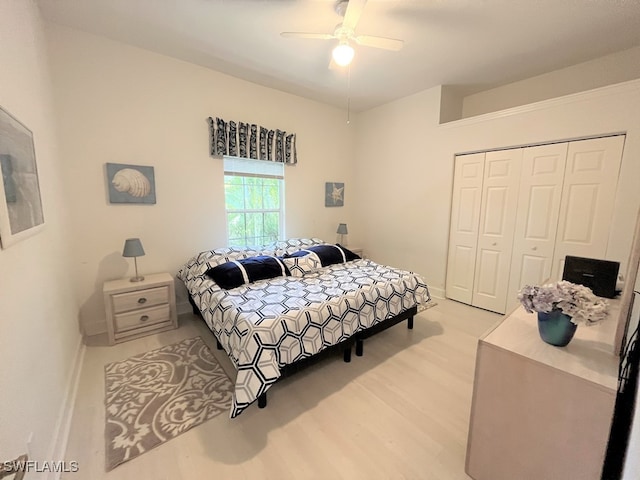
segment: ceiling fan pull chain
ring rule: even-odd
[[[350,83],[351,71],[351,67],[350,65],[346,68],[348,68],[347,77],[347,124],[350,124]]]

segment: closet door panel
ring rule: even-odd
[[[446,284],[446,297],[471,304],[472,296],[477,247],[478,229],[481,201],[485,153],[462,155],[455,157],[454,188],[452,200],[452,208]]]
[[[568,149],[563,192],[560,211],[552,275],[554,279],[561,279],[565,255],[571,255],[595,258],[603,258],[606,253],[611,219],[614,208],[616,191],[625,136],[617,136],[571,142]]]
[[[501,256],[499,250],[481,249],[479,252],[479,256],[477,264],[478,271],[483,273],[478,276],[478,280],[476,288],[476,292],[481,295],[494,298],[500,295],[498,278],[501,266]]]
[[[523,282],[518,289],[527,284],[541,284],[547,280],[551,267],[551,258],[538,255],[531,255],[525,254],[521,256],[520,272],[520,276]],[[515,300],[517,293],[513,296],[512,303],[517,303]],[[512,268],[517,266],[514,265]]]
[[[518,305],[517,293],[523,285],[544,283],[551,277],[564,175],[568,148],[568,143],[563,143],[525,148],[523,154],[518,203],[518,214],[516,218],[510,280],[507,296],[507,312]]]
[[[567,204],[564,229],[561,241],[577,244],[589,245],[594,242],[594,234],[598,234],[594,230],[595,216],[600,187],[598,183],[584,185],[569,185],[566,197]]]
[[[518,193],[521,165],[522,149],[513,149],[486,153],[479,228],[472,305],[500,313],[505,312],[513,243],[514,227],[517,210]]]

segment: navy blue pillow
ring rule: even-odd
[[[323,267],[335,264],[343,263],[361,258],[360,256],[340,245],[336,244],[337,245],[318,245],[309,247],[303,250],[298,251],[285,256],[288,257],[299,257],[307,255],[310,250],[318,256]]]
[[[230,289],[260,280],[291,275],[285,264],[278,258],[270,256],[256,256],[227,262],[207,270],[206,274],[222,288],[226,289]]]

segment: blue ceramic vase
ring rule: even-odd
[[[571,317],[563,313],[558,308],[548,313],[542,312],[538,312],[538,329],[542,340],[549,344],[562,347],[567,345],[573,337],[578,326],[571,322]]]

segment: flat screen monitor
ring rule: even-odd
[[[562,279],[589,287],[596,296],[608,298],[613,298],[617,295],[616,288],[617,279],[620,263],[618,262],[589,258],[570,256],[566,256],[565,261]]]

